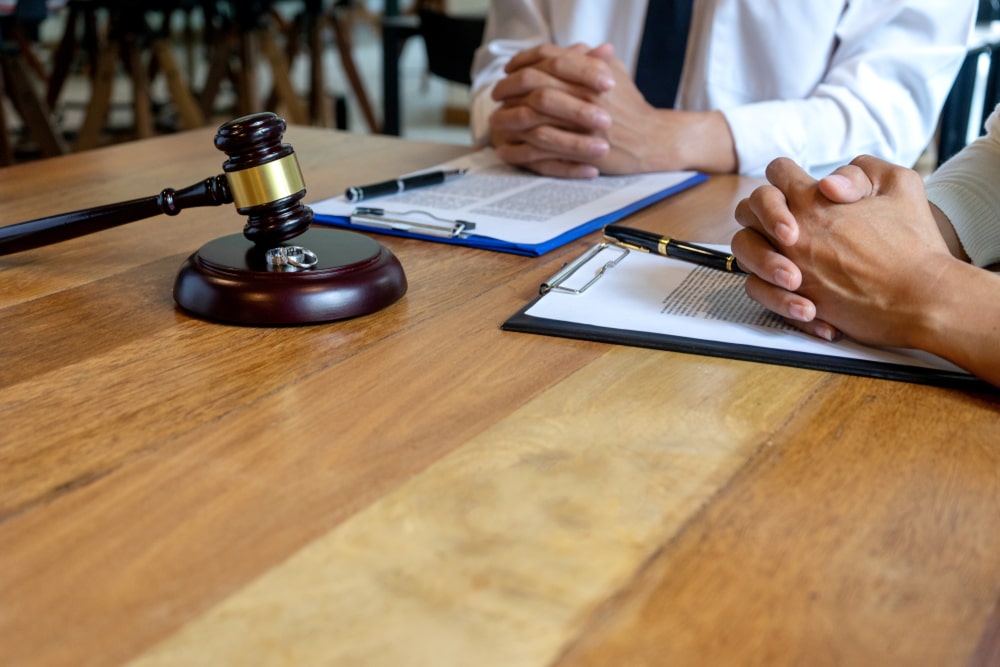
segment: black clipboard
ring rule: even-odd
[[[861,359],[757,345],[735,343],[730,340],[710,340],[662,331],[649,331],[585,323],[550,317],[535,316],[528,313],[545,298],[573,299],[600,287],[601,282],[615,271],[629,271],[628,255],[643,257],[642,253],[611,243],[601,243],[587,251],[540,286],[540,295],[502,323],[501,330],[544,335],[763,363],[860,376],[970,390],[996,392],[992,385],[960,369],[930,368],[918,365]],[[678,264],[685,271],[721,273],[704,267],[698,267],[668,258],[651,257],[658,262]],[[611,250],[610,259],[597,257],[605,250]],[[762,311],[762,316],[778,317],[751,303]],[[575,277],[577,281],[574,286],[567,286],[566,281]],[[816,346],[832,345],[815,339]],[[802,333],[795,331],[787,335],[806,337]],[[952,366],[941,359],[943,365]]]

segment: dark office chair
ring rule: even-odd
[[[980,0],[977,18],[978,22],[985,23],[996,20],[1000,20],[1000,0]]]
[[[471,85],[471,70],[475,51],[482,42],[486,18],[479,16],[469,16],[453,15],[434,10],[420,9],[418,13],[419,21],[419,34],[422,36],[427,57],[427,68],[430,74],[467,87]],[[446,123],[454,125],[469,125],[469,109],[467,105],[448,105],[444,110],[444,119]]]
[[[387,14],[382,20],[383,52],[383,133],[391,135],[400,135],[401,104],[398,60],[405,42],[412,36],[421,35],[425,43],[431,73],[457,83],[470,83],[470,73],[473,53],[482,40],[485,23],[484,17],[469,17],[447,14],[433,6],[441,3],[428,0],[419,0],[416,4],[416,14],[396,15]]]
[[[938,166],[958,152],[972,139],[985,133],[984,121],[1000,101],[1000,86],[997,81],[1000,76],[1000,42],[975,46],[969,50],[941,112],[937,150],[937,162]]]
[[[1000,42],[992,44],[991,60],[985,85],[984,100],[984,120],[992,111],[1000,102]]]
[[[1000,101],[1000,42],[993,39],[970,48],[941,112],[938,142],[938,167],[973,139],[985,133],[984,122]],[[1000,19],[1000,0],[980,0],[977,17],[977,26],[982,27]]]
[[[428,68],[431,73],[450,81],[471,86],[471,68],[475,51],[482,42],[485,25],[485,18],[480,16],[469,16],[453,15],[421,8],[418,13],[420,19],[419,32],[425,43],[428,61]]]

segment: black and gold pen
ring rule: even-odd
[[[618,225],[609,225],[604,228],[604,234],[624,246],[706,266],[718,270],[734,273],[744,273],[739,267],[735,257],[730,254],[684,241],[658,235],[654,233]]]

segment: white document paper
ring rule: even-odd
[[[348,217],[359,207],[383,208],[385,217],[423,222],[444,221],[467,221],[475,223],[474,235],[520,244],[543,243],[588,222],[620,210],[673,187],[696,176],[697,172],[672,172],[600,177],[593,179],[564,179],[544,177],[515,168],[501,161],[492,149],[484,149],[429,169],[469,169],[465,175],[435,186],[420,188],[394,195],[353,202],[341,196],[309,204],[317,216]]]
[[[963,370],[943,359],[921,351],[896,348],[877,348],[863,345],[845,338],[836,342],[828,342],[799,331],[748,297],[744,291],[745,276],[634,250],[622,257],[623,248],[610,244],[565,280],[561,289],[551,290],[526,310],[526,314],[535,317],[614,329],[676,336],[698,340],[859,360],[907,365],[965,374]],[[592,281],[591,285],[579,293],[567,293],[562,289],[580,289]],[[710,246],[728,252],[726,246]]]

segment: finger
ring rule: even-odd
[[[522,97],[537,89],[543,89],[550,88],[556,90],[570,91],[575,88],[567,83],[562,81],[548,72],[538,68],[524,68],[508,75],[497,82],[491,93],[494,100],[501,101],[517,97]]]
[[[789,247],[796,243],[799,236],[799,225],[790,211],[784,193],[774,186],[765,185],[755,189],[749,197],[739,202],[735,213],[737,221],[743,226],[756,230],[778,246]]]
[[[550,87],[529,89],[527,93],[498,98],[509,89],[498,84],[494,91],[494,96],[502,102],[502,106],[494,113],[499,115],[497,121],[509,129],[524,129],[548,123],[561,127],[584,133],[601,133],[609,127],[612,121],[608,111],[569,92]],[[510,89],[514,92],[515,83],[509,82]]]
[[[816,308],[812,301],[796,293],[775,286],[751,273],[745,283],[745,290],[748,296],[769,310],[791,321],[798,322],[810,322],[815,318]]]
[[[872,184],[872,194],[877,194],[882,188],[883,182],[893,178],[893,174],[900,168],[898,166],[876,157],[869,155],[859,155],[852,160],[850,165],[862,171]]]
[[[519,52],[512,57],[505,66],[505,72],[512,73],[520,69],[534,66],[548,59],[555,58],[568,52],[575,51],[583,51],[585,47],[579,44],[575,44],[569,47],[563,47],[550,43],[546,43]]]
[[[576,179],[593,179],[601,174],[595,165],[564,160],[554,157],[549,157],[530,160],[524,159],[526,153],[513,150],[515,145],[508,145],[497,148],[497,156],[509,163],[545,176]],[[512,155],[515,159],[508,160],[506,155]]]
[[[869,155],[863,155],[854,159],[851,164],[856,166],[864,172],[872,182],[872,195],[887,194],[895,194],[916,200],[927,199],[923,179],[914,169],[903,167]]]
[[[779,252],[759,233],[750,229],[744,229],[735,234],[730,245],[740,268],[774,286],[791,292],[799,289],[802,283],[802,273],[797,265]]]
[[[540,113],[528,106],[522,105],[518,107],[497,109],[490,117],[489,124],[492,138],[501,137],[504,143],[526,143],[548,153],[555,154],[564,159],[587,161],[605,156],[610,149],[610,144],[605,137],[592,133],[586,128],[563,123],[559,120]]]
[[[562,82],[575,86],[580,86],[592,92],[603,93],[614,87],[615,80],[607,62],[597,57],[592,57],[587,54],[588,49],[583,45],[575,45],[567,49],[539,47],[521,58],[517,55],[505,68],[509,75],[530,70],[539,70]]]
[[[609,147],[605,142],[571,132],[565,132],[549,127],[543,127],[523,133],[505,134],[507,141],[496,147],[505,161],[516,164],[525,164],[539,160],[552,158],[571,161],[592,163],[607,153]]]
[[[505,144],[496,146],[498,150],[504,149],[503,159],[511,163],[522,164],[548,158],[591,163],[605,156],[609,150],[607,142],[599,138],[590,137],[571,132],[566,132],[549,127],[542,127],[531,131],[509,135],[509,139]]]
[[[808,334],[812,335],[830,342],[836,341],[842,338],[842,333],[835,327],[822,320],[816,319],[806,322],[785,318],[785,321],[790,325]]]
[[[545,160],[531,164],[526,167],[542,175],[553,177],[572,179],[592,179],[597,177],[601,174],[596,166],[559,160]]]
[[[750,208],[749,199],[745,198],[738,202],[734,215],[737,222],[744,227],[756,230],[761,231],[762,227],[760,222]]]
[[[874,186],[871,179],[859,165],[853,163],[838,168],[831,174],[818,182],[818,187],[821,193],[835,203],[852,203],[873,194]]]
[[[777,158],[768,165],[765,171],[765,175],[768,181],[787,195],[792,190],[804,189],[815,185],[816,180],[791,159],[787,158]]]
[[[534,136],[528,135],[528,141],[513,141],[496,146],[496,152],[498,157],[507,163],[537,170],[533,165],[553,161],[563,163],[590,165],[590,169],[574,168],[575,177],[593,177],[599,174],[599,169],[593,164],[597,158],[588,155],[586,151],[566,151],[561,148],[566,144],[560,144],[554,148],[549,147],[553,142],[545,140],[539,140]],[[565,167],[559,167],[559,175],[563,175]],[[573,137],[567,139],[572,142]]]
[[[587,56],[598,58],[606,62],[610,62],[615,58],[615,54],[613,45],[609,43],[604,43],[587,52]]]

